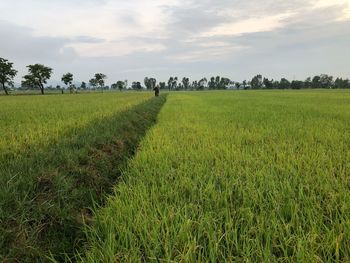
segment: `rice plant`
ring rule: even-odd
[[[167,102],[161,111],[157,125],[152,128],[143,141],[139,150],[106,205],[95,212],[94,224],[88,228],[89,248],[82,261],[92,262],[231,262],[350,262],[350,256],[350,105],[350,91],[258,91],[244,92],[231,92],[175,93],[169,95]]]

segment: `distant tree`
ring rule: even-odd
[[[297,80],[293,80],[290,85],[291,88],[294,89],[302,89],[304,84],[304,82],[302,81]]]
[[[282,78],[279,83],[279,89],[289,89],[290,87],[290,83],[286,78]]]
[[[137,90],[142,90],[142,87],[140,82],[133,82],[132,85],[132,89]]]
[[[145,84],[147,90],[153,90],[155,88],[156,84],[156,79],[154,78],[150,78],[146,77],[144,80],[144,84]]]
[[[245,80],[243,80],[242,85],[244,90],[246,90],[248,85],[247,81]]]
[[[304,82],[303,87],[306,88],[312,88],[312,84],[311,77],[308,77]]]
[[[234,84],[237,90],[239,90],[242,85],[240,82],[235,82]]]
[[[146,87],[146,89],[150,89],[150,86],[149,79],[150,78],[146,77],[144,79],[144,84]]]
[[[174,80],[173,76],[172,78],[171,76],[168,81],[168,86],[169,92],[172,88],[172,84]]]
[[[337,78],[334,82],[334,88],[350,88],[350,83],[349,79],[347,79]]]
[[[198,82],[198,87],[196,87],[196,89],[203,90],[206,88],[207,84],[208,83],[207,78],[203,77],[205,78],[200,79]]]
[[[178,80],[178,77],[174,77],[172,84],[172,89],[176,89]]]
[[[198,81],[194,80],[196,81],[192,81],[191,85],[191,89],[194,90],[202,90],[200,86]]]
[[[89,84],[92,88],[93,86],[93,90],[94,89],[97,87],[98,83],[96,79],[94,78],[93,78],[89,80]]]
[[[220,84],[221,78],[220,76],[216,76],[215,81],[215,89],[219,89],[220,88]]]
[[[71,85],[73,81],[73,74],[71,73],[67,73],[63,75],[61,80],[62,80],[63,83],[68,86],[69,85]]]
[[[273,81],[273,89],[279,89],[280,87],[279,88],[280,82],[278,80],[274,80],[276,81]]]
[[[157,80],[154,78],[150,78],[151,86],[151,90],[154,90],[155,86],[156,88]]]
[[[273,87],[273,79],[271,80],[267,79],[269,78],[264,78],[263,80],[263,84],[266,89],[272,89]]]
[[[185,77],[182,79],[182,83],[185,90],[188,90],[190,85],[190,81],[189,78]]]
[[[111,89],[116,90],[118,88],[116,83],[112,83],[114,84],[111,84]]]
[[[216,84],[215,77],[211,77],[208,83],[208,86],[210,90],[216,89]]]
[[[177,91],[182,90],[185,88],[183,86],[180,82],[176,87],[176,89]]]
[[[217,77],[216,81],[217,80],[219,80],[218,84],[217,85],[217,89],[227,89],[227,87],[231,82],[231,80],[227,78],[221,77],[223,78]]]
[[[95,79],[98,86],[99,85],[102,91],[103,91],[105,84],[105,80],[107,77],[105,74],[101,73],[96,73],[95,75]]]
[[[144,79],[144,83],[146,87],[146,89],[149,89],[147,90],[151,89],[149,79],[150,78],[146,77]]]
[[[170,77],[168,81],[168,87],[169,91],[172,90],[176,89],[177,85],[178,78],[176,77]]]
[[[63,75],[61,79],[64,84],[68,87],[71,93],[73,93],[74,89],[74,86],[72,85],[73,79],[73,74],[71,73],[67,73]]]
[[[53,70],[52,69],[41,64],[35,64],[33,65],[29,65],[27,66],[29,73],[23,77],[25,79],[22,81],[22,85],[27,87],[36,88],[40,88],[41,92],[41,94],[44,94],[44,84],[46,84],[48,79],[50,79]]]
[[[254,76],[251,81],[251,85],[252,89],[261,89],[263,86],[263,82],[262,75],[259,74],[259,75]]]
[[[149,78],[147,77],[145,77],[143,81],[143,82],[145,85],[147,90],[151,90],[152,86],[152,85]]]
[[[6,84],[11,85],[13,85],[13,79],[17,74],[17,70],[13,69],[13,63],[12,63],[7,60],[3,58],[0,58],[0,82],[2,85],[2,87],[6,95],[8,95],[8,90],[6,86]]]
[[[321,80],[320,76],[314,76],[312,80],[312,88],[321,88],[321,87],[320,78]]]
[[[160,89],[165,89],[166,87],[166,83],[164,82],[159,82],[159,85]]]
[[[71,93],[77,93],[77,87],[73,84],[72,85],[71,84],[69,88],[70,92]]]
[[[323,88],[327,89],[332,88],[333,84],[333,76],[332,76],[325,74],[321,74],[320,76],[320,80],[321,88]]]
[[[120,92],[121,91],[125,88],[125,82],[121,81],[117,81],[116,85]]]
[[[81,84],[80,88],[84,90],[88,89],[87,88],[87,86],[85,82],[83,81]]]

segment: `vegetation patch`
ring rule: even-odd
[[[110,96],[123,96],[114,102],[124,103],[126,107],[114,106],[121,111],[113,110],[98,114],[90,113],[91,120],[80,123],[80,119],[71,120],[74,125],[53,137],[47,139],[39,133],[45,134],[45,118],[41,117],[42,127],[31,127],[30,133],[37,132],[36,136],[43,140],[31,140],[19,131],[18,140],[10,145],[3,140],[1,145],[2,149],[0,157],[1,164],[0,177],[1,182],[0,201],[0,261],[17,262],[37,262],[48,261],[47,257],[51,254],[60,261],[64,258],[64,253],[71,255],[83,245],[84,241],[83,224],[91,222],[92,215],[91,208],[96,204],[103,204],[106,194],[110,192],[130,157],[135,153],[139,142],[146,132],[156,121],[157,115],[165,100],[165,96],[149,99],[149,94],[113,95],[80,95],[83,100],[104,98],[108,101]],[[55,100],[54,96],[40,98],[40,100]],[[9,140],[12,135],[4,134],[3,138]],[[52,136],[53,130],[47,132]],[[17,121],[22,119],[19,114]],[[67,113],[67,108],[61,110]],[[74,100],[79,103],[77,96]],[[60,123],[59,117],[55,120]],[[5,122],[7,117],[2,117]],[[33,117],[29,113],[27,117]],[[8,123],[10,130],[12,126]]]
[[[169,95],[166,104],[160,112],[158,122],[147,134],[142,143],[142,148],[131,162],[122,182],[117,185],[114,194],[105,206],[96,212],[93,225],[88,232],[89,248],[82,262],[350,262],[350,153],[348,132],[350,128],[350,93],[346,91],[287,91],[283,92],[271,91],[233,92],[174,93]]]

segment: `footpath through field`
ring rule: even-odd
[[[89,250],[83,258],[88,262],[134,262],[145,261],[222,262],[229,261],[268,262],[280,260],[295,262],[350,261],[350,149],[350,92],[291,91],[285,92],[274,91],[270,92],[224,92],[182,93],[170,94],[160,114],[158,124],[150,130],[120,184],[116,186],[114,196],[110,198],[106,207],[97,211],[95,226],[89,231]]]

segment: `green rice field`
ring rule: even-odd
[[[0,261],[17,262],[79,261],[84,262],[350,262],[350,91],[290,90],[286,91],[244,91],[172,92],[157,98],[145,92],[35,96],[20,96],[0,97],[3,112],[0,117]]]
[[[109,198],[107,205],[96,212],[94,225],[89,231],[89,250],[82,259],[87,262],[310,262],[350,262],[350,93],[309,91],[292,92],[267,91],[263,92],[229,92],[185,93],[170,94],[160,113],[158,123],[147,135],[135,157],[131,162],[122,182],[116,186],[114,195]]]
[[[0,262],[45,262],[50,253],[58,257],[65,252],[70,254],[81,245],[83,237],[82,224],[91,218],[90,210],[95,203],[102,203],[104,196],[116,181],[124,164],[131,155],[153,118],[144,115],[143,111],[157,114],[159,103],[149,100],[152,94],[142,93],[113,94],[90,94],[55,96],[20,96],[0,97],[1,112],[0,121]]]

